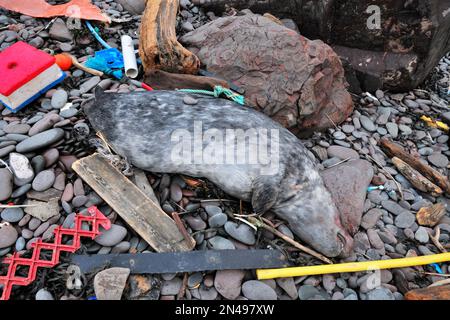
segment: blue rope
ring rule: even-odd
[[[88,20],[87,22],[86,20],[86,24],[89,30],[100,43],[103,46],[108,49],[112,48],[111,47],[111,46],[106,43],[100,36],[95,29]]]
[[[213,91],[194,89],[180,89],[177,91],[188,93],[196,94],[200,94],[212,96],[219,98],[222,94],[224,95],[229,99],[233,101],[242,105],[245,105],[245,100],[244,96],[235,93],[231,90],[223,87],[221,86],[215,86]]]

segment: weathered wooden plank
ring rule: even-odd
[[[406,293],[405,295],[405,299],[408,300],[449,300],[450,298],[450,285],[446,285],[442,286],[438,286],[412,290]]]
[[[98,154],[95,154],[76,161],[72,166],[73,170],[133,228],[143,239],[147,241],[152,248],[158,252],[167,252],[188,251],[193,249],[186,241],[184,237],[177,227],[173,220],[165,213],[137,187],[128,179],[115,168],[104,158]]]
[[[151,186],[144,171],[139,169],[134,169],[134,173],[133,180],[134,184],[148,197],[160,208],[162,208],[161,207],[152,187]]]

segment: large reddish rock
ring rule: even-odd
[[[259,15],[248,14],[243,16],[234,16],[217,19],[182,37],[181,41],[199,57],[208,70],[224,78],[245,89],[247,103],[257,108],[297,134],[306,135],[313,131],[326,129],[346,119],[353,110],[353,103],[350,95],[347,91],[343,68],[340,59],[330,47],[320,40],[312,41],[287,28]]]
[[[321,39],[332,46],[346,63],[347,76],[354,92],[363,90],[370,91],[380,88],[401,91],[411,90],[423,82],[439,61],[450,49],[450,0],[317,0],[311,1],[293,0],[191,0],[196,4],[204,6],[208,10],[223,11],[228,5],[241,10],[246,8],[261,14],[268,12],[280,18],[292,18],[297,24],[302,34],[311,39]],[[376,21],[376,9],[376,5],[379,9],[379,27],[370,23]]]
[[[325,185],[331,194],[334,201],[341,215],[341,220],[347,231],[353,235],[356,234],[360,226],[368,187],[373,177],[374,172],[370,162],[359,159],[349,161],[334,167],[327,169],[321,172],[322,177]]]

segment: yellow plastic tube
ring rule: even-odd
[[[327,274],[336,273],[357,272],[384,269],[399,268],[416,266],[450,261],[450,253],[441,253],[443,254],[438,254],[415,257],[383,260],[348,263],[326,265],[322,265],[298,267],[294,267],[275,269],[258,269],[256,272],[258,280],[268,279],[305,276]]]

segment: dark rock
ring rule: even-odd
[[[322,39],[332,46],[343,60],[348,63],[352,72],[347,72],[357,82],[352,88],[371,92],[379,88],[408,91],[414,88],[424,80],[436,65],[440,58],[450,50],[450,43],[447,30],[450,26],[450,16],[448,12],[450,0],[432,1],[433,0],[420,1],[420,5],[414,1],[397,2],[386,0],[375,1],[370,0],[322,1],[282,0],[277,1],[267,0],[254,1],[246,0],[233,0],[229,1],[215,0],[210,1],[200,0],[193,0],[193,4],[200,4],[217,12],[223,11],[226,5],[239,9],[248,8],[253,12],[262,14],[268,12],[278,17],[291,18],[296,22],[302,35],[314,39]],[[370,6],[376,4],[380,9],[380,24],[376,25],[375,13]],[[370,29],[367,23],[371,23]]]

